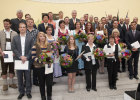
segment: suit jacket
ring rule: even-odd
[[[132,30],[131,29],[131,26],[129,24],[129,28],[127,31],[126,25],[125,27],[125,23],[122,28],[122,29],[124,36],[124,38],[127,32],[128,31]]]
[[[44,23],[42,23],[38,25],[38,29],[41,33],[42,32],[46,33],[46,31]],[[53,25],[48,23],[49,24],[47,25],[52,27],[52,34],[54,37],[54,30]]]
[[[15,57],[15,60],[20,60],[20,57],[22,56],[22,52],[21,48],[22,50],[21,45],[21,40],[20,35],[18,35],[14,37],[12,43],[12,50],[15,55],[14,59]],[[28,60],[30,59],[31,55],[31,49],[34,44],[34,41],[30,35],[26,35],[25,42],[25,50],[24,54],[25,52],[24,56],[26,56]]]
[[[127,32],[125,38],[126,44],[128,45],[128,49],[132,49],[133,47],[132,48],[131,44],[137,41],[140,42],[140,31],[137,31],[136,29],[135,38],[133,35],[132,30],[131,30]]]
[[[6,45],[6,34],[3,29],[2,31],[1,29],[0,34],[0,47],[2,50],[3,51],[7,48],[5,47]],[[12,38],[18,34],[16,32],[12,30],[11,33],[11,41],[14,39]]]
[[[73,22],[73,21],[72,17],[69,21],[69,28],[70,30],[74,30],[75,28],[75,26]],[[80,21],[80,20],[76,18],[76,22]]]
[[[11,20],[11,24],[12,22],[11,29],[15,31],[19,34],[20,33],[19,30],[19,23],[21,23],[22,22],[26,24],[26,21],[24,19],[20,20],[18,18],[12,19]]]
[[[95,67],[92,63],[92,61],[88,61],[90,62],[86,61],[86,57],[83,55],[82,54],[82,59],[84,62],[84,68],[85,70],[88,69],[98,68],[99,66],[98,60],[96,58],[95,60],[96,62]],[[89,46],[83,45],[82,48],[81,52],[85,51],[84,54],[90,52],[91,52]],[[94,48],[96,48],[95,46]]]
[[[137,24],[136,30],[140,31],[140,24]]]

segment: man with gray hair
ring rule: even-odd
[[[20,25],[18,24],[22,22],[26,24],[26,22],[23,18],[22,20],[23,15],[23,11],[21,10],[17,10],[17,13],[16,14],[17,18],[11,19],[12,26],[11,24],[11,29],[15,31],[19,34],[19,29],[18,31],[19,26]]]
[[[74,10],[72,12],[72,18],[70,19],[69,28],[70,30],[74,30],[75,28],[75,24],[77,21],[81,21],[80,20],[76,18],[77,14],[77,12],[78,11]]]
[[[138,24],[138,17],[134,17],[133,20],[136,24],[136,30],[140,31],[140,24]]]

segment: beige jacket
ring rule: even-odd
[[[6,47],[5,48],[6,44],[6,34],[3,29],[2,31],[1,29],[0,34],[0,47],[2,50],[3,51],[4,51]],[[16,32],[12,30],[11,33],[11,43],[12,41],[14,36],[18,35],[17,34]]]

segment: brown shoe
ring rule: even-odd
[[[3,85],[3,91],[7,91],[8,89],[8,85]]]
[[[15,84],[10,84],[9,87],[16,89],[17,87],[17,85]]]

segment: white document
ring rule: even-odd
[[[11,50],[11,42],[6,42],[6,50]]]
[[[104,32],[102,31],[97,31],[97,34],[102,35],[104,35]]]
[[[111,48],[105,48],[104,51],[106,54],[112,53],[111,54],[113,53],[113,49]]]
[[[15,60],[15,69],[18,70],[28,70],[29,66],[28,68],[29,64],[29,61],[25,61],[25,63],[21,63],[23,62],[20,60]]]
[[[61,52],[64,52],[65,46],[67,45],[61,45]]]
[[[45,74],[48,74],[53,73],[53,63],[52,63],[50,68],[49,69],[48,64],[45,64]]]
[[[130,45],[134,48],[140,48],[140,45],[138,41],[135,42]]]
[[[91,55],[91,59],[95,59],[94,54],[93,56],[92,52],[88,52],[88,53],[83,54],[87,59],[89,55],[90,57]]]
[[[4,58],[4,62],[6,63],[10,63],[13,62],[13,52],[11,51],[3,51],[5,55],[6,53],[8,56],[8,58]]]

